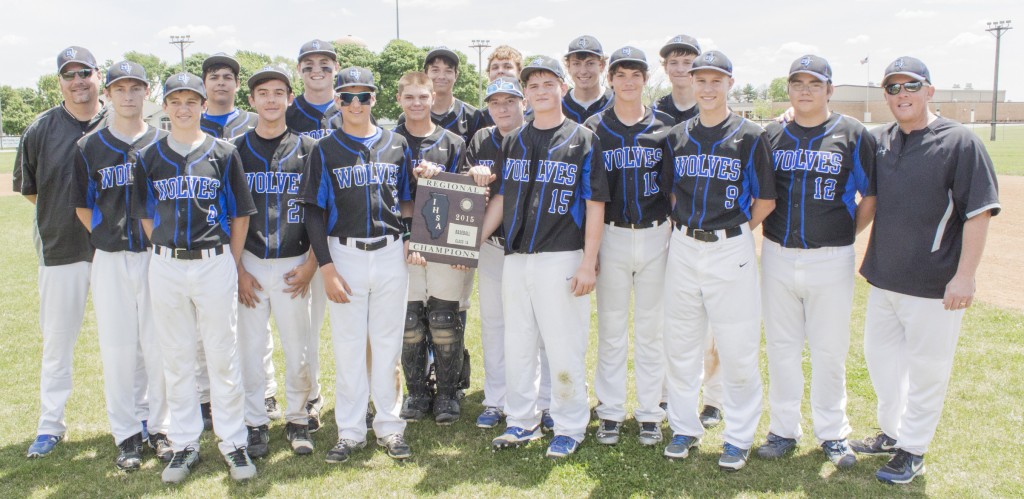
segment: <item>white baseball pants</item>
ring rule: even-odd
[[[698,418],[698,402],[702,377],[704,353],[709,327],[718,347],[723,384],[725,428],[722,435],[726,443],[748,450],[752,445],[762,407],[762,386],[759,368],[761,300],[754,242],[748,224],[741,224],[742,234],[727,239],[723,231],[717,231],[720,238],[717,242],[704,242],[685,235],[685,229],[672,231],[666,273],[664,298],[665,317],[664,348],[667,360],[669,390],[668,419],[674,434],[700,437],[704,430]]]
[[[340,438],[365,442],[367,431],[365,420],[367,399],[371,399],[376,410],[372,429],[378,437],[404,432],[406,422],[399,417],[402,402],[400,381],[396,380],[396,368],[399,364],[402,346],[408,282],[408,273],[401,239],[375,251],[368,251],[341,245],[338,238],[330,237],[329,242],[332,259],[339,275],[346,281],[353,292],[348,303],[329,303],[336,375],[335,415]],[[349,238],[350,241],[372,242],[380,238],[360,239]],[[372,355],[368,373],[367,344]]]
[[[583,441],[589,418],[589,407],[585,359],[589,336],[590,296],[574,297],[570,289],[570,282],[582,261],[583,251],[567,251],[535,254],[512,254],[505,257],[502,280],[502,294],[504,301],[504,316],[516,319],[505,323],[506,380],[507,384],[506,405],[507,425],[532,429],[540,423],[538,357],[540,341],[544,342],[553,379],[550,411],[555,424],[554,434],[568,436],[579,442]]]
[[[631,294],[633,299],[634,369],[637,404],[634,415],[638,422],[662,422],[666,412],[660,408],[665,374],[665,356],[662,350],[664,315],[662,295],[664,291],[665,270],[671,224],[663,223],[659,226],[643,229],[635,229],[605,225],[599,256],[600,268],[597,283],[598,341],[598,357],[594,383],[595,393],[599,402],[596,411],[599,418],[621,422],[625,420],[628,348],[629,344],[628,322]]]
[[[449,301],[462,302],[466,291],[466,271],[454,269],[450,265],[432,262],[428,262],[426,267],[417,265],[408,265],[409,280],[408,293],[408,301],[425,303],[429,297]],[[471,290],[473,282],[468,282]]]
[[[877,419],[881,430],[897,440],[897,447],[917,455],[925,454],[936,430],[941,414],[952,368],[964,310],[947,311],[943,308],[942,299],[921,298],[872,287],[869,291],[865,325],[864,348],[865,358],[877,399]]]
[[[229,250],[225,245],[223,254],[197,260],[178,260],[154,254],[149,266],[149,281],[154,320],[164,359],[164,370],[170,419],[168,437],[175,453],[191,446],[198,449],[203,426],[199,408],[199,396],[195,388],[196,346],[201,337],[210,375],[211,404],[215,435],[221,440],[218,445],[221,452],[226,454],[248,444],[244,420],[244,395],[242,383],[240,357],[237,345],[237,270]]]
[[[309,346],[310,350],[307,357],[309,374],[311,382],[311,389],[309,395],[309,400],[314,400],[321,396],[321,385],[319,381],[320,364],[319,349],[321,338],[321,331],[325,322],[328,300],[325,293],[323,279],[318,268],[310,282],[311,308],[311,330],[313,337]]]
[[[72,372],[73,352],[81,327],[89,292],[90,262],[79,262],[73,264],[54,266],[38,266],[38,286],[40,298],[40,326],[43,342],[40,381],[40,414],[36,434],[64,435],[67,429],[64,414],[66,403],[72,389]]]
[[[798,439],[802,436],[800,407],[804,391],[803,352],[805,340],[810,351],[811,369],[810,403],[815,436],[820,441],[845,439],[852,430],[846,414],[846,361],[850,339],[850,315],[853,301],[855,256],[853,245],[810,249],[787,248],[765,238],[762,248],[762,293],[769,378],[770,431],[780,437]]]
[[[141,431],[140,420],[147,420],[150,433],[167,433],[169,424],[161,352],[153,321],[148,280],[148,269],[152,252],[108,252],[96,249],[91,271],[93,303],[96,315],[100,351],[102,362],[107,413],[115,443],[119,443]],[[147,413],[140,416],[138,409],[142,406],[148,406]]]
[[[311,329],[310,307],[311,299],[309,294],[303,297],[292,298],[291,293],[284,291],[289,287],[283,276],[306,261],[307,255],[286,258],[262,259],[245,250],[242,255],[242,262],[245,268],[260,284],[263,289],[254,291],[260,301],[252,308],[239,304],[238,319],[238,339],[245,394],[245,421],[248,426],[258,426],[270,423],[264,403],[266,388],[265,366],[263,355],[268,336],[272,340],[270,320],[272,314],[277,327],[285,360],[285,395],[287,403],[285,417],[288,422],[307,424],[308,418],[305,408],[311,388],[308,358],[311,350],[310,345],[315,339]]]

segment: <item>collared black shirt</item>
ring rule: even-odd
[[[671,116],[676,124],[681,123],[689,119],[698,115],[698,109],[696,103],[688,109],[681,111],[678,109],[673,100],[671,93],[669,93],[656,101],[653,107],[658,111],[660,111]]]
[[[602,112],[612,107],[614,103],[614,92],[608,87],[603,94],[596,101],[585,108],[580,105],[572,96],[570,91],[566,93],[562,100],[562,104],[563,114],[569,119],[581,124],[585,123],[590,117]]]

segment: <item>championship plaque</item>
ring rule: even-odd
[[[440,173],[429,179],[419,178],[415,196],[412,233],[409,250],[418,252],[429,262],[477,267],[481,240],[481,231],[485,206],[485,188],[477,186],[471,176],[448,173]]]

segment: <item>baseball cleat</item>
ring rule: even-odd
[[[282,413],[280,408],[277,402],[276,397],[273,396],[265,398],[265,406],[268,417],[272,420],[278,420],[282,418]]]
[[[376,439],[378,444],[379,445],[386,448],[388,456],[397,460],[403,460],[411,457],[411,449],[404,439],[404,435],[401,433],[394,433],[385,437]]]
[[[57,443],[61,441],[64,437],[55,435],[43,434],[37,436],[36,440],[31,444],[27,452],[27,458],[37,458],[44,457],[53,451]]]
[[[897,449],[890,461],[876,472],[876,478],[880,481],[891,484],[906,484],[911,482],[916,476],[925,474],[926,470],[923,455],[915,455],[901,449]]]
[[[269,442],[270,442],[268,425],[261,425],[259,426],[247,426],[247,453],[252,459],[265,457],[269,452]]]
[[[797,439],[781,437],[771,432],[767,436],[767,442],[757,449],[757,454],[760,458],[769,459],[778,459],[794,451],[797,446]]]
[[[185,480],[190,473],[192,468],[199,462],[199,454],[197,450],[191,446],[181,451],[174,452],[172,458],[161,474],[161,478],[164,483],[179,483]]]
[[[120,470],[125,471],[133,471],[138,470],[141,466],[141,457],[143,446],[142,435],[140,433],[129,437],[117,445],[119,452],[114,465]]]
[[[431,409],[432,399],[428,396],[417,396],[409,395],[404,402],[400,413],[400,417],[405,420],[410,422],[414,422],[422,420],[430,413]]]
[[[896,452],[896,440],[883,432],[879,432],[873,437],[869,437],[859,440],[851,440],[849,444],[852,450],[858,454],[873,455],[890,455]]]
[[[491,445],[493,450],[498,450],[507,448],[520,446],[541,438],[542,436],[542,431],[539,426],[528,430],[520,427],[508,426],[503,434],[493,439]]]
[[[561,458],[565,458],[572,454],[578,449],[580,442],[566,435],[557,435],[551,442],[546,453],[547,457],[556,459]]]
[[[602,419],[596,432],[595,436],[598,443],[606,445],[616,445],[619,441],[622,425],[622,423],[617,421]]]
[[[242,481],[254,478],[257,473],[256,468],[247,452],[246,447],[240,447],[225,455],[225,459],[229,468],[229,477],[236,481]]]
[[[644,422],[640,424],[639,441],[640,444],[646,446],[651,446],[659,444],[663,438],[662,432],[659,423],[651,422]]]
[[[550,431],[554,429],[555,424],[549,409],[545,409],[542,411],[541,426],[544,431]]]
[[[329,463],[341,463],[348,460],[352,452],[358,449],[364,448],[366,444],[365,440],[357,442],[357,441],[346,439],[339,439],[336,445],[326,453],[325,461]]]
[[[705,405],[699,417],[701,423],[704,428],[709,429],[714,427],[721,423],[722,419],[722,414],[720,409],[709,405]]]
[[[285,426],[286,439],[290,442],[293,452],[298,455],[308,455],[312,453],[314,449],[314,445],[309,433],[308,426],[289,422]]]
[[[154,451],[156,455],[161,462],[167,463],[171,461],[174,454],[166,434],[162,433],[156,433],[149,436],[149,445]]]
[[[742,449],[726,442],[723,446],[723,451],[718,462],[720,468],[724,471],[738,471],[744,467],[749,457],[750,449]]]
[[[203,422],[204,427],[204,431],[211,431],[213,427],[212,412],[211,402],[200,403],[201,415]]]
[[[673,435],[671,440],[664,450],[663,455],[672,460],[679,460],[687,458],[691,449],[697,449],[700,443],[700,438],[686,435]]]
[[[308,428],[309,433],[315,433],[321,426],[320,413],[323,407],[323,396],[318,396],[317,398],[307,401],[305,407],[308,417],[307,430]]]
[[[826,441],[821,444],[821,448],[832,463],[839,469],[847,469],[851,468],[856,464],[857,460],[856,456],[844,438],[840,440],[832,440]]]
[[[433,410],[435,417],[435,422],[439,425],[450,425],[456,422],[460,418],[461,412],[459,401],[453,398],[439,397],[435,399]]]
[[[497,426],[504,417],[503,411],[497,407],[485,407],[484,411],[479,415],[476,421],[476,426],[480,428],[493,428]]]

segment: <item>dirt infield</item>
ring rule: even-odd
[[[1024,270],[1024,252],[1020,251],[1024,244],[1024,225],[1020,222],[1021,213],[1024,213],[1024,176],[1000,176],[998,180],[1003,211],[1000,215],[992,219],[985,254],[979,270],[977,298],[982,301],[1024,313],[1024,276],[1017,273]],[[8,173],[0,173],[0,196],[12,195],[12,175]],[[866,231],[857,241],[858,267],[868,240]]]

